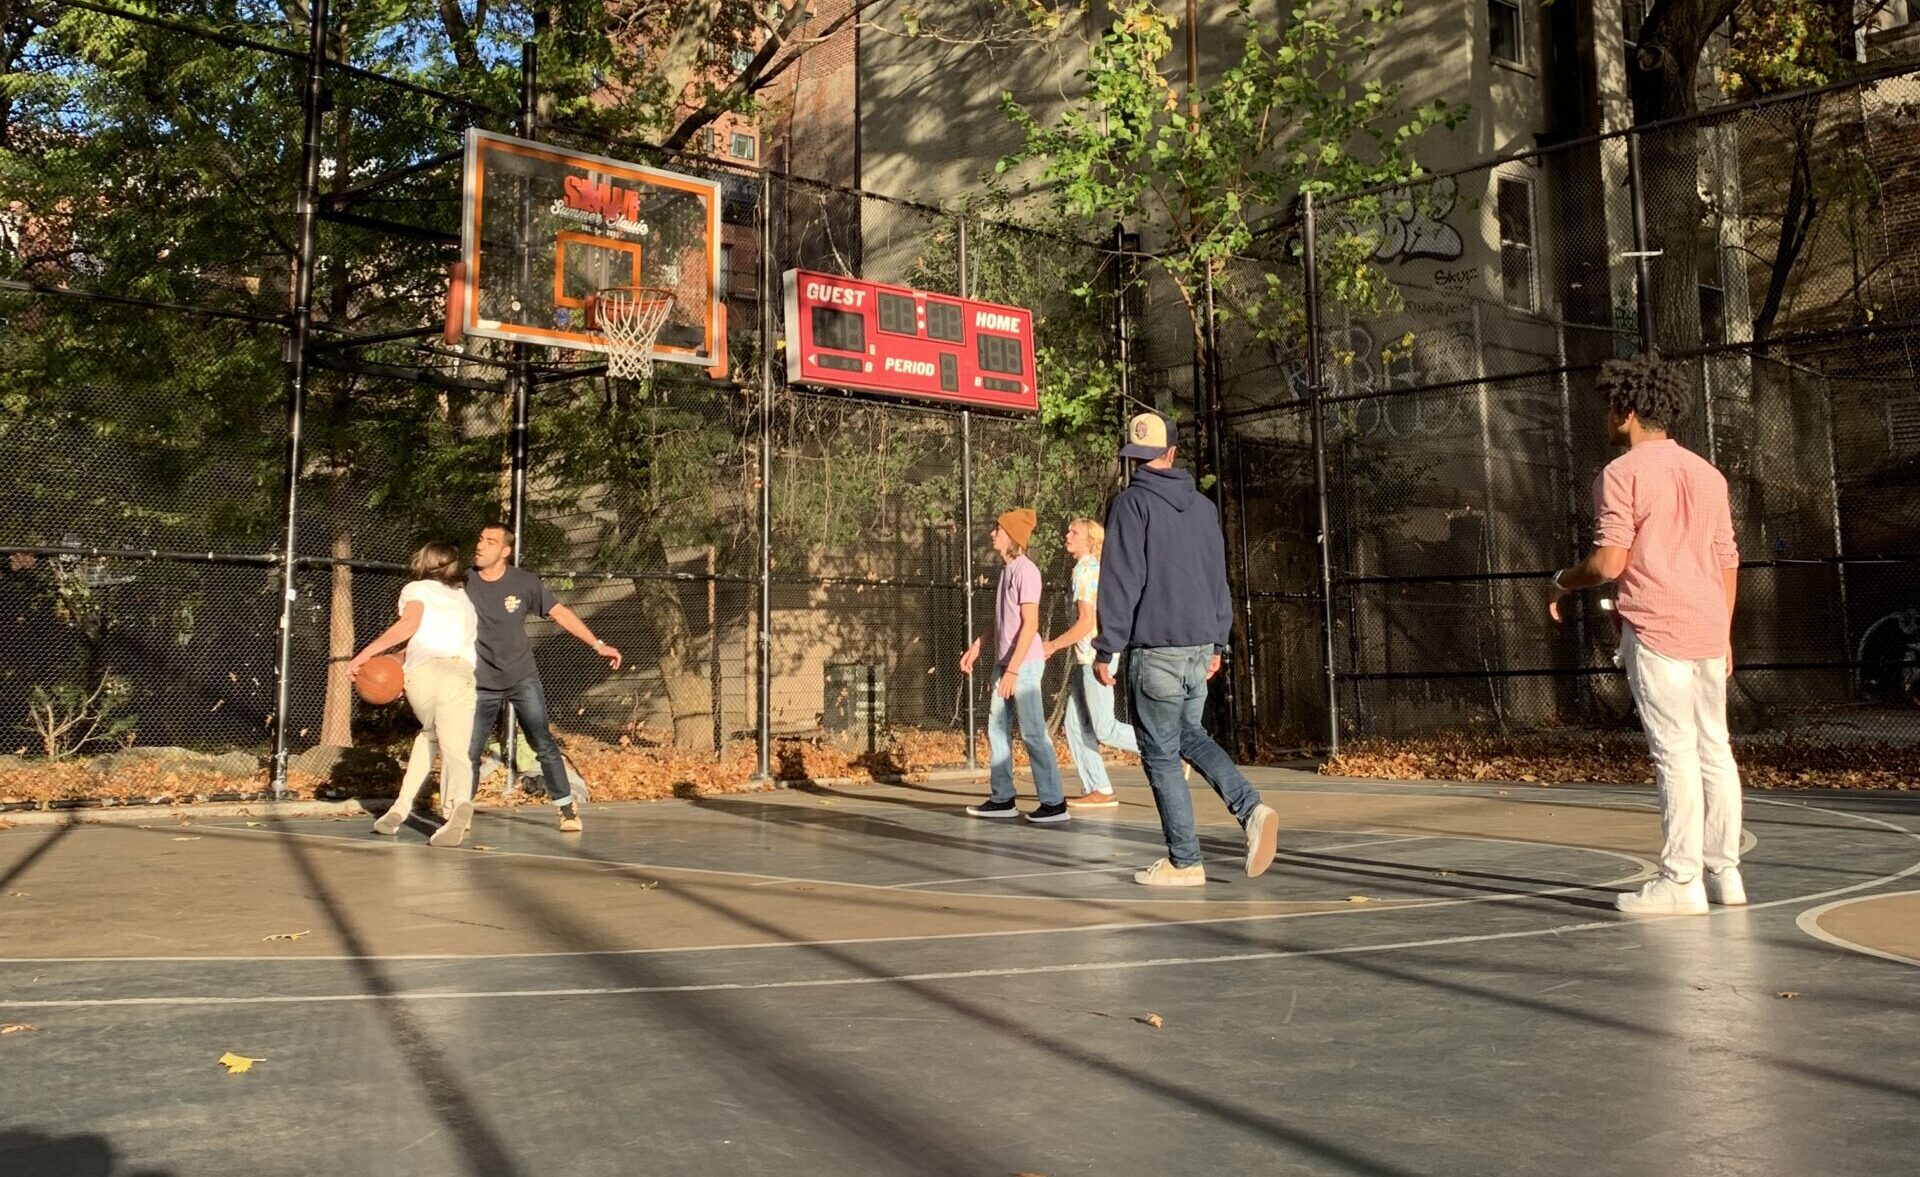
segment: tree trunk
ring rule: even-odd
[[[675,747],[692,749],[711,745],[713,708],[717,701],[686,617],[676,581],[644,578],[635,584],[643,615],[652,623],[659,643],[658,669],[666,690],[673,721]]]
[[[1639,146],[1640,165],[1636,180],[1645,212],[1647,235],[1643,248],[1660,252],[1650,260],[1652,323],[1642,325],[1654,347],[1678,351],[1699,345],[1701,334],[1698,295],[1697,235],[1706,210],[1699,193],[1699,128],[1691,122],[1642,133]],[[1642,24],[1637,45],[1629,60],[1634,120],[1639,126],[1697,114],[1695,80],[1708,35],[1729,17],[1739,0],[1667,0],[1653,5]]]
[[[351,681],[347,673],[347,665],[357,650],[353,604],[352,569],[346,563],[352,556],[351,533],[343,527],[336,531],[331,546],[332,557],[327,674],[319,743],[324,745],[351,746],[353,742],[351,722],[352,712]]]

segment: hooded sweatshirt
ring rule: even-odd
[[[1226,576],[1224,542],[1215,505],[1200,493],[1188,471],[1140,466],[1108,511],[1097,607],[1096,663],[1109,663],[1115,654],[1129,648],[1209,645],[1222,650],[1230,640],[1232,608]]]

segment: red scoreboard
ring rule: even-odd
[[[995,410],[1033,412],[1039,408],[1034,371],[1033,315],[1030,310],[812,271],[792,270],[785,272],[786,346],[787,373],[790,383],[867,392]]]

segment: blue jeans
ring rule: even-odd
[[[1003,699],[997,690],[997,676],[987,719],[990,754],[990,794],[993,801],[1012,801],[1015,796],[1012,754],[1012,729],[1017,711],[1021,738],[1027,749],[1039,800],[1043,805],[1061,804],[1064,800],[1062,779],[1047,729],[1042,686],[1043,662],[1031,661],[1020,665],[1013,700]]]
[[[1258,793],[1201,724],[1208,689],[1207,668],[1214,651],[1211,645],[1130,649],[1128,655],[1127,676],[1137,741],[1159,814],[1172,863],[1182,868],[1201,862],[1200,842],[1194,828],[1191,798],[1180,767],[1183,757],[1209,782],[1243,826],[1262,799]]]
[[[511,703],[520,728],[536,753],[547,793],[553,804],[565,804],[571,799],[571,787],[561,751],[551,732],[543,686],[536,672],[505,689],[478,688],[476,692],[476,708],[470,746],[472,763],[478,767],[502,704]]]
[[[1085,792],[1112,792],[1112,786],[1100,754],[1102,744],[1127,752],[1139,753],[1133,728],[1115,719],[1113,688],[1098,682],[1092,666],[1075,664],[1069,670],[1069,688],[1064,726],[1070,755]]]

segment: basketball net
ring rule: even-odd
[[[621,287],[604,290],[593,296],[589,324],[598,330],[605,342],[608,375],[614,378],[639,381],[650,380],[654,368],[653,344],[669,315],[675,300],[673,292],[664,289],[641,287]]]

